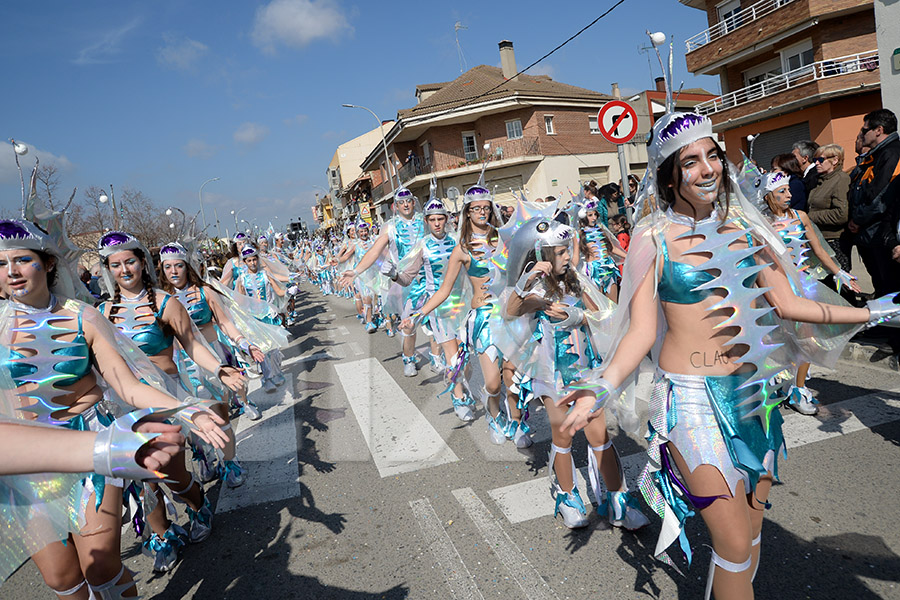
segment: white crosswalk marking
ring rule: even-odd
[[[474,581],[447,532],[427,498],[423,498],[409,503],[421,529],[425,540],[437,562],[451,591],[453,598],[457,600],[478,600],[483,598]]]
[[[460,460],[440,435],[418,409],[376,358],[367,358],[362,360],[335,364],[335,369],[381,477],[396,475]]]
[[[557,596],[532,565],[480,499],[471,488],[453,490],[453,494],[480,531],[487,544],[510,573],[512,580],[516,582],[529,600],[558,600]]]
[[[353,341],[348,344],[350,348],[353,352],[355,356],[363,355],[363,351],[361,347],[358,342]]]
[[[793,412],[785,415],[784,436],[788,450],[805,445],[900,420],[900,390],[876,392],[848,400],[821,406],[819,414],[815,417],[804,416]],[[550,477],[543,477],[491,490],[487,492],[512,524],[552,515],[554,511],[554,504],[549,493]],[[629,488],[637,493],[635,482],[646,461],[646,455],[642,452],[622,458],[622,462]],[[586,501],[594,497],[585,482],[586,467],[579,470],[579,490]]]

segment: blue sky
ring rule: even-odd
[[[614,4],[614,0],[547,2],[353,2],[342,0],[83,2],[54,1],[6,3],[0,8],[5,93],[0,95],[0,135],[26,142],[33,149],[25,161],[29,171],[33,154],[58,165],[66,197],[74,186],[109,185],[137,188],[161,204],[196,212],[198,186],[211,177],[221,177],[203,189],[208,221],[216,207],[224,228],[232,210],[247,207],[240,216],[261,224],[277,216],[279,224],[300,216],[308,220],[315,192],[326,186],[325,169],[337,145],[375,127],[374,119],[365,111],[341,108],[342,102],[368,106],[386,120],[414,103],[415,84],[455,79],[461,71],[452,28],[458,20],[469,29],[458,32],[468,66],[499,65],[498,41],[513,40],[519,69],[536,60]],[[652,83],[646,54],[637,51],[648,42],[644,30],[663,30],[675,40],[676,81],[718,92],[716,79],[688,75],[684,65],[684,39],[706,28],[705,14],[673,0],[629,0],[530,72],[547,74],[557,80],[606,93],[615,81],[627,92],[648,88]],[[11,149],[0,151],[0,206],[7,214],[19,207],[21,197]],[[654,56],[653,75],[660,75]]]

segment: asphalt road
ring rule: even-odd
[[[188,547],[175,571],[155,577],[130,532],[123,539],[127,566],[138,571],[143,598],[170,599],[474,599],[701,598],[709,559],[708,537],[698,518],[687,527],[694,551],[693,565],[682,574],[652,559],[660,521],[635,534],[611,528],[594,514],[587,529],[572,532],[552,516],[547,467],[549,434],[542,410],[533,411],[537,443],[528,451],[490,444],[484,419],[463,425],[454,417],[448,396],[436,398],[443,385],[426,367],[416,378],[403,378],[398,339],[363,332],[347,300],[324,297],[307,285],[303,314],[286,357],[287,389],[268,395],[257,389],[252,394],[264,411],[261,421],[237,420],[239,458],[250,473],[246,485],[236,490],[209,488],[216,510],[213,535],[203,544]],[[756,598],[872,599],[900,597],[900,375],[876,364],[842,361],[835,372],[813,371],[809,384],[824,406],[816,418],[785,411],[788,460],[780,463],[781,484],[774,487],[763,533],[762,562],[756,581]],[[0,598],[12,600],[53,598],[29,562],[0,589]],[[642,467],[643,442],[616,431],[615,440],[632,483]],[[585,440],[580,434],[573,445],[577,466],[586,465]]]

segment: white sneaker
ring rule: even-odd
[[[403,357],[404,368],[403,372],[405,377],[415,377],[417,374],[416,362],[414,357],[409,357],[411,358]]]
[[[489,426],[490,441],[496,445],[503,445],[507,439],[504,426],[506,419],[502,411],[498,414],[496,419],[490,416],[489,412],[485,413]]]
[[[438,374],[442,374],[447,368],[441,356],[432,354],[429,353],[430,359],[430,368],[433,373]]]
[[[598,513],[602,516],[606,516],[611,526],[620,527],[632,531],[642,528],[650,523],[649,519],[645,516],[632,496],[626,490],[616,492],[607,492],[606,499],[598,508]]]
[[[516,431],[514,435],[513,440],[515,444],[517,449],[524,449],[533,446],[533,440],[530,435],[530,433],[522,428],[521,423],[520,426]]]
[[[192,543],[199,543],[207,539],[211,533],[211,527],[213,515],[209,501],[205,497],[203,505],[199,511],[195,511],[188,506],[185,507],[189,517],[188,540]]]
[[[562,515],[565,526],[571,529],[581,528],[588,525],[587,511],[576,488],[569,492],[564,492],[557,488],[556,493],[556,507],[554,515]]]
[[[229,488],[237,488],[244,484],[244,477],[243,470],[239,463],[235,460],[225,461],[222,469],[224,472],[224,481]]]
[[[788,394],[789,404],[790,407],[801,414],[809,416],[817,414],[818,410],[811,392],[807,387],[798,387],[792,385]]]
[[[243,407],[245,416],[246,414],[249,419],[253,421],[257,420],[262,416],[257,406],[253,402],[248,401]]]

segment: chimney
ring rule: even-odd
[[[656,79],[655,77],[656,91],[662,92],[665,92],[665,81],[664,77],[657,77]]]
[[[509,80],[514,78],[518,72],[516,64],[514,51],[512,42],[508,40],[503,40],[498,44],[500,53],[502,73],[505,79]]]
[[[612,93],[611,91],[612,96],[616,99],[620,99],[621,95],[618,83],[612,83]]]

